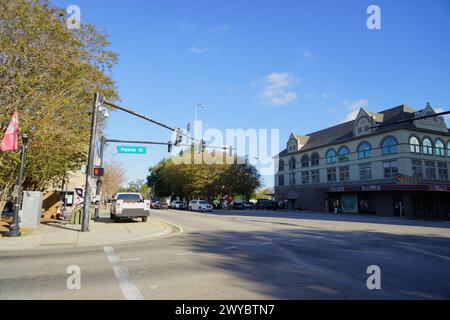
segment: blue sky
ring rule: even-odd
[[[450,104],[450,0],[425,1],[403,0],[288,1],[282,0],[223,1],[101,0],[54,0],[54,4],[64,8],[76,3],[81,9],[82,21],[92,23],[109,34],[113,50],[120,55],[119,63],[114,69],[113,77],[117,81],[122,104],[175,127],[183,127],[195,117],[195,105],[201,102],[208,106],[198,113],[206,128],[280,129],[280,148],[283,148],[291,131],[306,134],[344,121],[361,105],[372,111],[379,111],[405,103],[420,110],[429,101],[433,107],[449,110]],[[169,141],[170,132],[116,111],[111,116],[106,134],[111,138]],[[168,155],[166,147],[149,147],[146,156],[114,155],[115,147],[110,146],[107,155],[123,163],[129,180],[146,177],[149,167]],[[381,30],[370,30],[366,27],[367,9],[373,3],[381,8]],[[264,179],[266,187],[273,185],[273,178],[267,175]]]

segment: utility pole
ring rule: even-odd
[[[94,97],[93,113],[92,115],[90,135],[90,143],[89,148],[88,163],[86,169],[86,175],[85,190],[83,208],[83,214],[82,225],[81,232],[89,232],[89,213],[91,198],[91,177],[93,169],[94,160],[95,154],[95,143],[97,128],[97,119],[99,107],[99,93],[97,92]]]
[[[13,222],[10,227],[9,231],[6,235],[6,237],[20,237],[21,235],[19,219],[19,213],[22,196],[22,182],[26,156],[27,144],[28,138],[27,134],[22,134],[22,148],[21,161],[20,165],[18,181],[17,194],[15,201],[14,213],[13,218]]]
[[[101,200],[100,198],[102,190],[103,182],[103,176],[99,176],[97,179],[96,196],[96,200],[99,200],[97,205],[96,205],[94,214],[94,218],[99,218],[100,208],[101,204]],[[99,156],[100,160],[100,167],[103,167],[103,161],[104,149],[106,142],[104,136],[101,137]]]

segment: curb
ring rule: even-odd
[[[108,241],[100,242],[94,244],[78,245],[79,238],[78,235],[80,234],[78,231],[77,239],[75,243],[68,244],[42,245],[22,247],[14,247],[10,248],[6,247],[0,247],[0,253],[4,252],[8,253],[20,251],[41,251],[63,249],[72,249],[91,248],[100,247],[105,245],[118,244],[127,244],[136,242],[136,243],[145,241],[162,239],[171,236],[180,235],[184,230],[180,227],[159,219],[154,219],[153,221],[158,223],[163,226],[164,230],[162,230],[146,236],[142,236],[127,240]],[[28,239],[25,237],[20,240]],[[0,239],[0,245],[1,243],[1,237]]]

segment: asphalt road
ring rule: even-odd
[[[450,224],[367,217],[295,213],[245,211],[241,212],[220,212],[209,214],[170,211],[154,213],[152,217],[172,223],[183,229],[181,233],[157,240],[97,248],[27,252],[0,253],[0,299],[234,299],[450,299]],[[369,290],[367,286],[367,268],[372,265],[380,266],[381,273],[381,290]],[[66,271],[69,266],[78,266],[81,271],[81,290],[69,290],[66,283],[69,276]]]

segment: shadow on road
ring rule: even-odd
[[[336,221],[349,222],[364,223],[383,224],[407,226],[430,227],[443,228],[450,229],[450,221],[444,221],[411,219],[392,217],[385,217],[365,215],[339,214],[318,213],[312,212],[300,212],[280,210],[276,211],[248,210],[239,211],[233,210],[216,210],[213,214],[224,216],[237,216],[254,217],[277,218],[300,219],[304,220],[327,221]]]
[[[299,230],[291,231],[281,230],[272,232],[226,232],[215,234],[197,234],[190,242],[186,243],[193,252],[204,254],[213,254],[217,259],[205,259],[205,264],[222,270],[244,280],[243,285],[249,283],[256,284],[252,289],[276,299],[450,299],[450,238],[398,235],[361,231],[355,232]],[[378,265],[381,269],[382,290],[368,290],[367,285],[367,268],[372,265]]]

